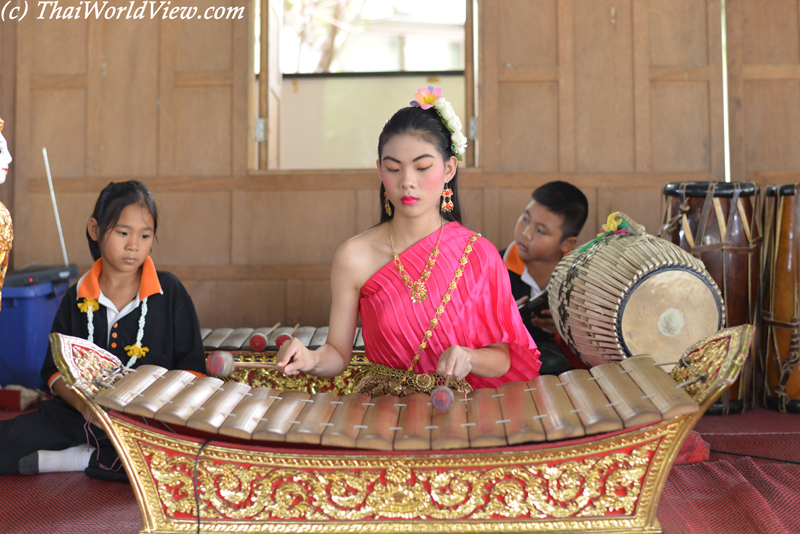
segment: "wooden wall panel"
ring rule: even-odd
[[[86,235],[86,227],[98,194],[92,192],[78,193],[61,193],[57,191],[57,199],[65,245],[70,263],[89,267],[94,261],[89,251]],[[18,239],[25,242],[25,246],[31,253],[25,263],[38,262],[38,265],[63,265],[63,258],[50,196],[49,193],[34,193],[29,196],[30,212],[36,225],[36,231],[14,236],[16,248]]]
[[[553,67],[558,66],[557,28],[556,19],[556,0],[529,0],[522,2],[518,0],[499,0],[497,4],[498,18],[498,64],[506,68]]]
[[[179,72],[201,72],[230,71],[233,67],[233,21],[219,20],[187,20],[176,22],[177,43],[175,49],[175,70]],[[197,7],[200,14],[204,13],[208,7],[222,7],[227,8],[239,3],[228,0],[198,0],[190,5]]]
[[[503,103],[498,116],[500,126],[498,139],[500,162],[500,170],[504,172],[552,172],[558,170],[558,88],[556,83],[501,83],[499,87],[498,99]]]
[[[616,211],[620,211],[627,214],[638,223],[645,226],[646,231],[651,234],[657,235],[660,227],[660,215],[661,187],[653,188],[638,188],[634,189],[616,188],[598,188],[597,197],[596,223],[599,232],[599,227],[606,222],[608,215]]]
[[[533,188],[527,189],[503,189],[500,193],[500,235],[499,242],[494,243],[499,249],[502,249],[509,245],[514,239],[514,228],[525,207],[530,201]]]
[[[707,17],[706,0],[670,0],[668,1],[652,1],[648,3],[649,12],[648,27],[650,39],[649,54],[651,66],[708,66]]]
[[[231,174],[231,105],[218,105],[222,102],[231,103],[231,92],[229,88],[221,87],[188,87],[175,90],[175,165],[185,174],[199,176],[225,176]]]
[[[634,156],[632,44],[632,27],[631,3],[608,0],[575,0],[574,6],[576,153],[577,171],[622,171],[629,172],[634,170]]]
[[[101,63],[95,66],[100,72],[99,98],[93,101],[98,108],[97,138],[93,140],[98,146],[88,148],[97,150],[98,158],[95,173],[90,170],[88,174],[112,177],[144,177],[157,175],[158,125],[158,55],[159,25],[157,20],[143,19],[132,25],[126,21],[102,21],[102,55],[98,59]]]
[[[741,0],[742,15],[741,26],[743,57],[744,64],[770,64],[774,65],[797,64],[800,60],[800,37],[798,33],[798,0]]]
[[[483,191],[480,189],[465,189],[459,189],[459,197],[464,225],[476,232],[483,233],[484,220],[483,205]]]
[[[800,80],[785,80],[759,81],[753,80],[744,83],[746,160],[747,169],[753,171],[800,169]]]
[[[577,244],[582,244],[590,241],[595,238],[600,231],[600,226],[594,222],[604,217],[607,218],[608,213],[599,213],[597,188],[580,188],[587,198],[589,207],[587,215],[587,219],[582,230],[578,236]]]
[[[318,191],[255,192],[233,192],[233,210],[232,263],[239,264],[277,265],[282,264],[329,264],[335,251],[342,242],[356,234],[356,196],[354,191]]]
[[[184,285],[191,296],[198,314],[201,326],[207,328],[238,327],[248,326],[252,327],[271,326],[277,322],[286,323],[286,284],[282,281],[213,281],[184,280]]]
[[[66,75],[85,74],[87,70],[87,35],[88,21],[82,19],[65,21],[52,19],[32,20],[34,11],[39,11],[31,4],[31,9],[25,21],[19,23],[28,23],[32,28],[35,45],[32,49],[31,62],[31,70],[33,75],[41,76],[46,75]],[[74,0],[59,1],[59,7],[84,7]]]
[[[376,186],[373,190],[364,188],[356,190],[356,232],[359,233],[365,231],[379,222],[381,205],[380,201],[379,184],[379,179],[376,178]]]
[[[159,218],[158,242],[154,247],[154,257],[159,265],[229,265],[231,261],[231,192],[221,192],[175,193],[154,191],[154,196],[158,205]]]
[[[797,0],[777,0],[773,2],[759,2],[751,0],[728,0],[729,72],[731,103],[730,113],[733,180],[755,180],[763,183],[793,183],[800,168],[800,152],[797,139],[800,114],[800,31],[798,27],[800,12]]]
[[[32,91],[30,99],[31,132],[29,152],[24,151],[21,156],[29,158],[32,177],[46,177],[46,172],[41,149],[46,147],[52,176],[71,178],[86,176],[86,157],[87,101],[86,90],[80,89],[60,90],[56,89],[48,90]]]
[[[303,325],[312,326],[324,326],[329,325],[331,305],[331,292],[329,280],[302,280],[302,303],[301,314],[296,317],[287,317],[287,324],[295,324],[299,322]]]
[[[708,83],[653,83],[651,96],[652,116],[653,170],[673,172],[699,172],[708,171],[710,167],[709,97],[708,90]]]

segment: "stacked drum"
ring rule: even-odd
[[[621,212],[615,218],[626,223],[624,230],[608,232],[589,244],[566,255],[553,272],[549,286],[550,309],[559,333],[574,353],[590,366],[619,361],[632,356],[649,355],[666,371],[676,364],[689,347],[722,329],[725,321],[725,310],[721,293],[700,260],[673,244],[644,232],[644,228]]]
[[[800,299],[797,294],[800,289],[800,201],[798,197],[800,185],[767,186],[765,206],[765,230],[763,292],[763,326],[761,371],[763,375],[763,399],[767,407],[785,412],[800,412],[800,373],[797,368],[800,357]]]
[[[760,204],[760,190],[757,184],[750,182],[721,183],[713,182],[679,182],[666,184],[662,190],[666,201],[661,237],[679,246],[701,260],[716,283],[722,290],[727,310],[727,327],[756,323],[759,297],[759,284],[761,233],[759,212]],[[752,374],[755,349],[751,349],[751,357],[747,359],[738,382],[725,392],[720,402],[712,406],[708,413],[726,414],[743,412],[751,406],[754,398]]]

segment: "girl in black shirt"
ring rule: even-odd
[[[202,374],[205,367],[205,357],[197,315],[190,297],[179,280],[171,273],[155,270],[150,254],[157,227],[157,209],[151,193],[143,183],[136,181],[110,183],[101,193],[87,226],[87,239],[96,264],[65,294],[53,324],[52,331],[87,339],[116,356],[128,367],[150,364]],[[63,381],[48,348],[41,374],[56,397],[40,404],[38,410],[0,423],[0,474],[85,470],[88,475],[107,479],[126,479],[115,451],[101,429],[91,424],[90,410]]]

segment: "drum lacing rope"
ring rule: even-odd
[[[673,230],[675,224],[690,210],[690,206],[686,202],[686,190],[687,184],[683,183],[678,191],[679,198],[680,198],[679,211],[676,215],[668,220],[662,225],[660,237],[666,239],[666,235]],[[667,199],[666,207],[664,211],[664,219],[667,219],[669,210],[671,206],[671,202]]]
[[[794,366],[800,362],[800,317],[792,317],[789,323],[775,320],[772,310],[763,312],[763,322],[771,328],[783,328],[792,330],[789,349],[789,357],[782,363],[780,357],[774,332],[769,333],[767,351],[769,351],[769,341],[771,337],[775,344],[772,348],[773,358],[776,372],[778,376],[778,383],[775,389],[775,394],[778,399],[778,408],[780,412],[786,413],[788,403],[792,400],[787,393],[786,388]],[[784,195],[781,186],[777,187],[776,194],[776,211],[780,210],[782,206],[780,201],[782,196],[794,196],[800,193],[800,184],[795,184],[790,194]],[[770,249],[772,245],[778,246],[777,237],[780,230],[776,224],[773,230],[776,234],[774,239],[769,243],[767,254],[772,253]],[[796,203],[794,211],[795,225],[800,219],[800,203]],[[798,264],[795,260],[793,266],[795,277],[795,284],[799,283]],[[764,373],[765,387],[763,396],[768,397],[768,373]],[[794,299],[795,314],[798,314],[797,295],[795,292]],[[797,252],[797,245],[792,252]]]
[[[559,298],[558,314],[560,323],[566,328],[564,338],[572,352],[576,354],[580,353],[574,345],[571,330],[567,322],[567,307],[570,303],[571,295],[573,287],[572,283],[579,274],[579,268],[595,255],[600,248],[614,235],[609,233],[603,236],[592,243],[582,252],[577,255],[573,261],[566,274],[564,283],[560,286],[558,298]]]
[[[786,388],[789,378],[792,373],[792,369],[800,360],[800,333],[796,328],[792,333],[790,343],[789,357],[783,363],[780,367],[779,382],[776,388],[775,392],[779,400],[779,407],[780,411],[785,413],[787,405],[791,399],[787,393]]]
[[[579,268],[586,264],[599,250],[606,242],[612,238],[635,237],[634,246],[640,240],[650,238],[645,232],[643,226],[637,223],[624,213],[618,212],[617,217],[628,224],[628,234],[616,234],[609,232],[593,241],[584,249],[576,255],[566,273],[564,282],[559,288],[558,300],[559,298],[558,313],[560,324],[564,326],[565,330],[563,337],[571,351],[576,355],[580,354],[574,344],[571,329],[567,322],[567,307],[570,303],[573,286],[573,282],[579,274]]]

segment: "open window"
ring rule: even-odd
[[[256,10],[254,84],[255,98],[251,99],[253,134],[251,170],[346,169],[374,168],[377,138],[385,119],[411,100],[418,87],[440,86],[462,120],[465,135],[471,140],[465,164],[475,165],[475,143],[477,135],[475,25],[476,0],[255,0],[260,3]]]

